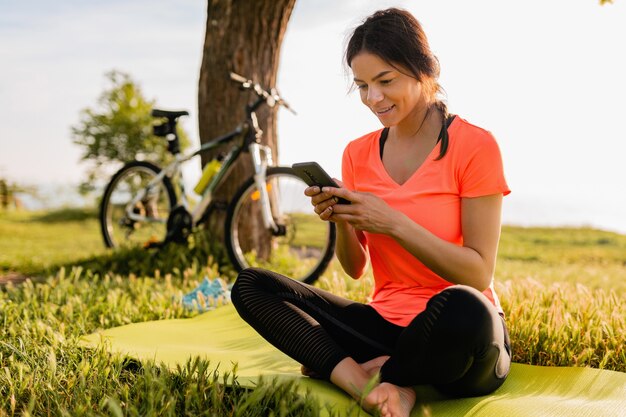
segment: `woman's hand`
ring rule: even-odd
[[[314,208],[315,213],[323,220],[327,221],[332,213],[333,209],[331,207],[337,203],[337,199],[331,195],[322,191],[319,186],[312,186],[305,189],[305,196],[311,197],[311,201]],[[335,179],[335,180],[340,186],[344,186],[341,182]]]
[[[321,194],[325,195],[326,201],[319,206],[320,212],[320,218],[336,222],[347,222],[356,230],[382,234],[390,234],[403,214],[392,208],[381,198],[372,194],[353,191],[343,188],[323,187]],[[349,200],[352,204],[338,204],[336,202],[339,197]],[[318,206],[316,206],[316,214],[318,211]]]

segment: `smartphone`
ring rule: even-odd
[[[303,162],[301,163],[293,163],[292,168],[297,175],[304,180],[307,185],[314,186],[325,187],[325,186],[338,188],[339,186],[319,164],[315,162]],[[338,197],[338,204],[350,204],[350,201],[343,198]]]

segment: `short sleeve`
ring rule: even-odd
[[[344,150],[342,160],[342,181],[345,187],[350,190],[355,190],[354,171],[353,163],[351,157],[349,150],[349,144]]]
[[[489,132],[483,131],[484,134],[474,137],[468,144],[468,149],[464,152],[465,156],[460,173],[460,196],[470,198],[501,193],[506,196],[510,191],[505,178],[501,153],[498,145],[495,139]]]

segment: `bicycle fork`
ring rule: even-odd
[[[272,211],[272,207],[268,190],[267,178],[266,174],[268,165],[273,167],[273,159],[270,147],[256,143],[251,143],[249,148],[254,168],[254,181],[259,192],[259,196],[264,227],[276,234],[281,232],[280,227],[275,223]],[[277,218],[282,218],[280,204],[275,204],[274,208]],[[279,191],[272,189],[273,194]],[[275,197],[281,197],[277,195]]]

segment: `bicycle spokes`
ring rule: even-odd
[[[289,171],[279,168],[269,169],[266,188],[276,229],[264,229],[262,199],[254,181],[244,186],[228,221],[232,255],[241,268],[255,266],[273,270],[296,279],[305,281],[310,278],[323,262],[327,262],[328,254],[332,255],[332,224],[320,220],[313,211],[309,198],[304,195],[305,183]]]
[[[146,246],[155,241],[161,241],[165,238],[167,219],[170,213],[173,190],[168,190],[164,182],[159,182],[151,185],[151,181],[158,175],[158,169],[149,163],[134,163],[124,168],[118,172],[106,190],[101,213],[105,240],[109,246]]]

